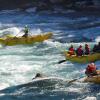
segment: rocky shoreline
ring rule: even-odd
[[[33,7],[35,7],[37,11],[46,10],[55,10],[55,8],[62,9],[66,9],[64,10],[71,9],[76,10],[91,11],[100,11],[100,1],[98,0],[0,0],[0,10],[10,10],[19,8],[21,9],[25,9]]]

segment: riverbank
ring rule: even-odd
[[[53,11],[57,9],[57,10],[60,9],[58,10],[62,9],[67,10],[72,9],[70,10],[85,11],[93,11],[91,12],[95,11],[93,12],[98,11],[100,11],[100,4],[99,0],[97,3],[97,0],[93,1],[95,0],[72,0],[74,1],[70,0],[65,1],[67,0],[33,0],[35,1],[31,0],[6,0],[8,1],[4,0],[0,0],[0,10],[10,10],[19,8],[20,9],[24,10],[30,8],[36,8],[36,11],[40,11],[47,10]]]

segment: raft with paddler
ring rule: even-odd
[[[49,77],[42,75],[44,74],[38,73],[37,73],[35,77],[32,78],[33,81],[38,81],[36,80],[41,81],[50,80],[54,79],[52,80],[62,80],[62,82],[66,82],[68,84],[78,81],[79,82],[87,83],[91,83],[100,84],[100,70],[97,70],[97,68],[95,64],[93,63],[89,63],[86,68],[85,73],[86,77],[81,78],[83,77],[80,78],[74,79],[67,81],[65,81],[67,80],[62,78],[56,77]]]
[[[72,44],[70,48],[68,49],[70,50],[65,51],[67,50],[64,51],[65,60],[62,60],[57,63],[60,63],[65,62],[67,60],[74,62],[81,63],[86,63],[98,61],[100,60],[100,43],[99,41],[98,45],[94,45],[93,49],[90,51],[90,48],[88,44],[85,44],[85,46],[84,51],[81,44],[76,50],[75,50]]]
[[[30,34],[29,30],[27,26],[26,25],[24,30],[22,30],[24,34],[23,36],[17,36],[20,32],[15,36],[11,35],[6,36],[8,35],[4,36],[6,37],[1,37],[0,40],[0,44],[7,46],[21,45],[27,44],[25,45],[32,44],[38,42],[42,42],[46,40],[51,38],[52,37],[52,33],[50,32],[49,32],[45,34],[34,35],[30,35]]]

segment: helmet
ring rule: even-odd
[[[26,28],[29,26],[25,25],[25,29]]]
[[[70,46],[73,48],[73,45]]]
[[[92,63],[90,64],[94,66],[96,64]]]
[[[81,47],[82,47],[82,45],[78,46]]]
[[[88,46],[88,44],[85,44],[85,46]]]

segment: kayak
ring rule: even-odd
[[[89,82],[93,83],[100,84],[100,74],[100,70],[97,70],[97,72],[99,75],[94,76],[90,77],[87,77],[83,78],[83,82]]]
[[[87,63],[96,61],[100,60],[100,53],[95,53],[88,55],[80,56],[72,55],[70,56],[65,50],[64,55],[67,61],[68,60],[73,62],[82,63]]]
[[[10,36],[8,37],[9,36],[0,38],[0,43],[7,46],[19,45],[28,44],[32,44],[36,42],[43,42],[43,41],[51,38],[52,37],[52,33],[50,32],[49,32],[46,34],[35,35],[26,37],[19,36],[21,37]]]

